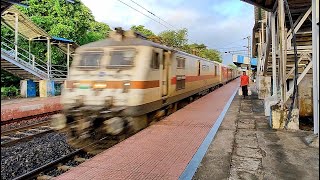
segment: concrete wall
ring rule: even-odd
[[[259,75],[258,80],[259,78],[258,83],[259,83],[258,86],[259,93],[258,94],[258,98],[260,99],[264,99],[270,96],[271,96],[271,77],[269,76],[263,76]]]
[[[312,102],[313,96],[313,82],[312,80],[313,78],[311,74],[307,74],[304,78],[300,83],[298,87],[299,95],[299,115],[300,117],[304,117],[313,116],[313,106]]]

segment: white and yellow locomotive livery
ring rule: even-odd
[[[140,35],[132,31],[124,31],[118,29],[110,33],[110,38],[84,45],[78,48],[71,67],[70,72],[61,96],[61,103],[63,107],[63,114],[57,115],[53,123],[57,129],[68,128],[72,138],[78,139],[94,138],[106,134],[117,135],[127,131],[132,132],[136,132],[148,125],[152,120],[171,113],[175,111],[181,100],[192,98],[200,94],[204,94],[214,89],[214,88],[235,78],[236,73],[231,69],[217,62],[211,61],[162,45],[137,37]]]

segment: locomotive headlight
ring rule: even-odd
[[[123,93],[127,93],[130,87],[131,83],[129,81],[125,81],[124,83],[123,81]]]
[[[80,83],[79,82],[75,82],[72,84],[72,88],[76,88],[79,87]]]
[[[93,86],[94,89],[103,89],[107,87],[107,84],[105,83],[95,83]]]

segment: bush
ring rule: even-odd
[[[1,97],[15,97],[19,95],[19,90],[18,88],[14,86],[9,86],[11,87],[1,87]]]

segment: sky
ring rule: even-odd
[[[184,28],[188,28],[188,35],[189,43],[202,43],[206,45],[210,48],[216,49],[222,52],[223,64],[232,64],[232,53],[248,54],[245,51],[248,44],[247,36],[252,36],[252,30],[254,23],[254,10],[253,6],[239,0],[131,0],[81,0],[92,12],[96,21],[107,23],[111,28],[120,27],[124,29],[128,29],[133,25],[141,25],[157,34],[168,29],[175,30]],[[123,2],[136,9],[135,10],[122,3]],[[146,9],[157,16],[156,17],[146,11]],[[141,11],[143,14],[136,11]],[[142,6],[141,8],[137,4]]]

